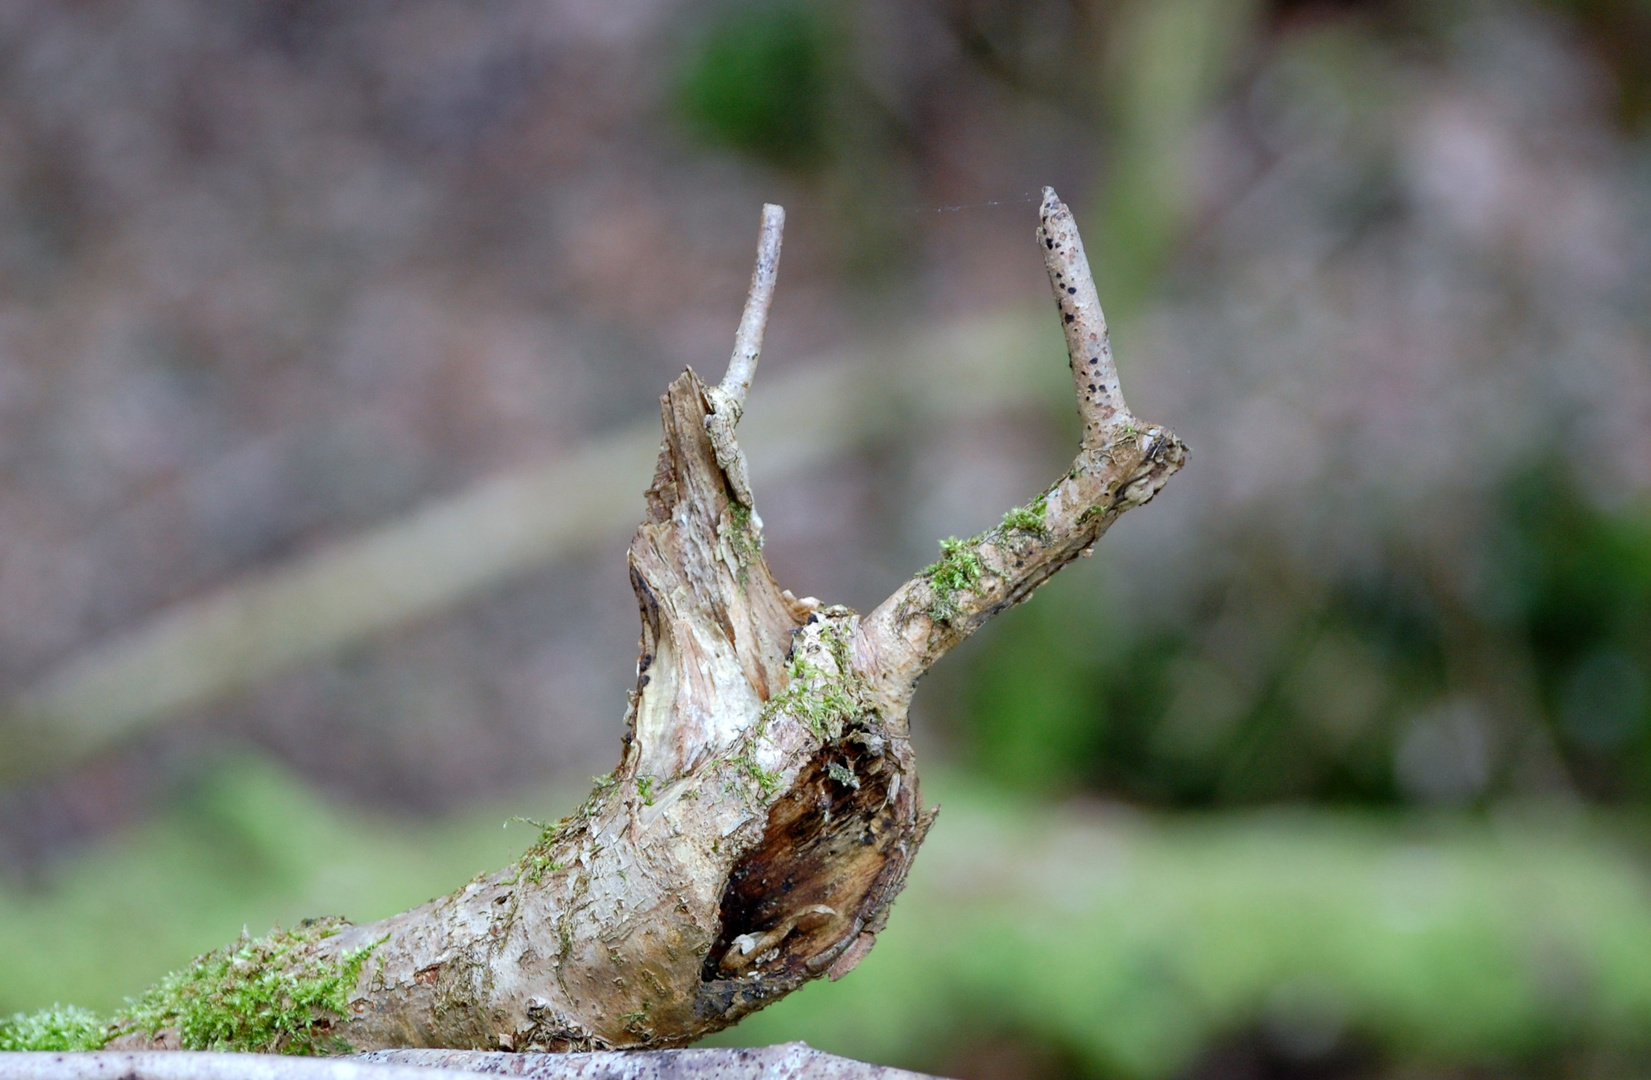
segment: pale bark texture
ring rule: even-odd
[[[137,1052],[68,1053],[0,1053],[0,1076],[10,1080],[475,1080],[487,1076],[508,1076],[532,1080],[926,1080],[923,1074],[862,1063],[817,1051],[800,1042],[750,1049],[637,1051],[523,1055],[480,1051],[414,1050],[377,1051],[354,1057],[325,1059],[255,1054]]]
[[[444,1069],[463,1069],[476,1073],[522,1077],[531,1080],[734,1080],[928,1080],[927,1074],[869,1064],[828,1054],[798,1042],[755,1048],[607,1052],[549,1055],[515,1055],[472,1051],[394,1050],[371,1052],[353,1060]]]
[[[1066,332],[1084,432],[1079,453],[1067,473],[994,530],[945,546],[941,561],[914,577],[868,615],[793,597],[776,583],[761,553],[761,530],[734,431],[753,374],[779,257],[779,208],[765,208],[757,269],[727,379],[713,387],[689,370],[662,397],[663,442],[628,562],[643,626],[620,764],[575,815],[552,827],[520,861],[421,907],[375,923],[315,934],[281,956],[309,972],[366,955],[342,1013],[315,1016],[335,1046],[579,1051],[680,1046],[728,1025],[823,973],[839,978],[866,954],[882,927],[934,815],[923,809],[906,715],[918,678],[944,653],[1089,548],[1120,514],[1149,500],[1185,459],[1185,448],[1169,430],[1135,420],[1121,397],[1098,301],[1071,212],[1046,188],[1038,234]],[[165,1048],[187,1042],[181,1023],[148,1031],[129,1025],[113,1046]]]

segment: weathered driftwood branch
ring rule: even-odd
[[[642,617],[642,640],[620,764],[575,815],[549,828],[520,861],[423,907],[365,926],[329,919],[213,954],[162,983],[117,1022],[111,1047],[285,1049],[428,1047],[528,1050],[590,1050],[679,1046],[720,1028],[822,974],[840,978],[871,948],[933,817],[921,807],[906,714],[918,678],[946,651],[1090,547],[1121,513],[1148,500],[1185,459],[1185,447],[1167,430],[1135,421],[1121,397],[1087,263],[1069,210],[1046,188],[1039,236],[1067,336],[1085,434],[1069,472],[980,537],[943,544],[943,556],[867,616],[791,596],[771,577],[733,430],[756,360],[779,247],[779,214],[765,211],[759,262],[728,381],[712,388],[689,370],[662,397],[664,439],[628,562]]]

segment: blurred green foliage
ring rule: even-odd
[[[1160,0],[1107,5],[1109,40],[1102,89],[1097,102],[1107,118],[1109,156],[1105,186],[1100,198],[1100,225],[1091,239],[1097,281],[1111,321],[1127,323],[1147,305],[1189,224],[1192,204],[1192,155],[1200,122],[1234,73],[1237,61],[1255,38],[1256,23],[1263,6],[1253,0]]]
[[[916,190],[918,135],[881,94],[870,89],[864,55],[867,43],[855,17],[865,9],[853,3],[780,1],[725,3],[694,23],[686,35],[676,74],[675,110],[688,129],[706,146],[730,150],[805,180],[831,225],[827,233],[844,280],[856,284],[865,302],[899,304],[898,274],[912,271],[917,235],[909,206],[924,197]]]
[[[1605,514],[1591,505],[1568,475],[1550,467],[1534,470],[1512,485],[1505,501],[1506,522],[1491,612],[1505,615],[1532,652],[1542,703],[1574,775],[1589,795],[1607,800],[1651,800],[1651,510],[1636,506]]]
[[[0,1013],[37,1008],[55,1000],[107,1013],[190,959],[251,932],[296,925],[302,918],[345,913],[358,920],[382,917],[415,906],[483,871],[505,865],[527,845],[530,829],[501,830],[505,811],[438,825],[412,826],[366,815],[347,815],[323,804],[286,774],[250,762],[217,769],[162,817],[110,839],[98,850],[55,864],[47,881],[6,884],[0,896]]]
[[[679,73],[678,98],[680,111],[705,141],[739,150],[772,164],[803,168],[820,164],[826,153],[826,114],[833,59],[832,39],[824,10],[818,3],[745,3],[724,9],[705,26]]]
[[[988,801],[942,786],[942,819],[880,945],[847,983],[819,985],[750,1019],[725,1040],[754,1043],[797,1037],[837,1052],[934,1068],[964,1047],[1007,1034],[1054,1047],[1090,1077],[1162,1077],[1185,1069],[1199,1049],[1235,1031],[1260,1025],[1310,1059],[1333,1043],[1361,1040],[1389,1064],[1502,1062],[1517,1072],[1579,1045],[1642,1056],[1650,1045],[1651,942],[1646,879],[1593,827],[1511,815],[1492,826],[1447,819],[1280,812],[1166,819],[1113,815],[1084,819]]]
[[[1327,582],[1305,582],[1259,558],[1217,585],[1185,621],[1128,628],[1101,586],[1049,591],[1004,617],[965,674],[966,743],[975,768],[1001,784],[1034,793],[1085,787],[1156,805],[1207,806],[1304,799],[1373,804],[1403,801],[1480,801],[1519,791],[1518,732],[1463,728],[1492,721],[1459,714],[1488,689],[1463,672],[1462,639],[1501,656],[1495,670],[1524,669],[1535,684],[1540,723],[1574,791],[1616,801],[1651,799],[1651,516],[1638,506],[1602,511],[1558,467],[1545,464],[1510,480],[1482,549],[1489,552],[1479,595],[1463,599],[1402,549],[1389,551],[1354,576]],[[1453,737],[1485,744],[1461,748],[1472,776],[1405,777],[1407,739],[1414,757]]]
[[[1478,824],[1449,817],[1282,811],[1215,817],[1069,811],[987,795],[972,781],[939,773],[925,785],[944,811],[876,949],[846,981],[814,984],[718,1039],[749,1044],[800,1038],[831,1051],[930,1069],[952,1068],[960,1051],[999,1034],[1022,1035],[1056,1048],[1086,1076],[1158,1078],[1173,1074],[1214,1039],[1261,1024],[1309,1047],[1357,1038],[1391,1060],[1540,1062],[1580,1044],[1643,1060],[1651,1041],[1651,890],[1633,855],[1611,838],[1621,828],[1598,814],[1557,819],[1508,811]],[[108,1011],[193,955],[234,939],[248,919],[256,929],[330,911],[365,920],[405,908],[504,861],[530,838],[501,828],[503,809],[436,826],[391,822],[327,806],[285,774],[244,762],[225,767],[167,816],[57,866],[49,880],[0,890],[0,1013],[63,1000]],[[572,805],[575,795],[526,795],[515,808]]]

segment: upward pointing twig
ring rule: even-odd
[[[1114,430],[1133,422],[1124,400],[1110,347],[1108,330],[1079,232],[1070,210],[1049,186],[1044,188],[1038,236],[1065,333],[1079,409],[1084,424],[1082,446],[1091,450],[1110,442]]]
[[[1083,428],[1080,450],[1067,473],[1000,524],[965,541],[949,540],[942,545],[941,559],[907,582],[861,621],[854,643],[868,682],[888,713],[903,715],[919,676],[944,654],[1005,608],[1020,602],[1065,564],[1085,553],[1122,513],[1149,500],[1186,461],[1186,447],[1169,429],[1136,421],[1124,400],[1109,345],[1108,332],[1079,233],[1069,208],[1046,186],[1037,236],[1063,325]]]
[[[730,492],[734,501],[753,511],[753,520],[760,529],[760,517],[755,516],[746,460],[734,437],[734,428],[740,419],[760,354],[768,312],[777,278],[785,214],[783,208],[774,204],[763,204],[757,253],[747,297],[729,365],[720,385],[705,388],[710,407],[705,419],[705,426],[717,460],[729,482]]]
[[[743,408],[760,354],[768,312],[777,278],[785,216],[784,208],[774,204],[763,204],[757,255],[746,301],[730,361],[720,388],[734,408],[736,418]]]

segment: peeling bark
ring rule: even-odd
[[[680,1046],[726,1026],[821,974],[840,977],[872,947],[934,815],[923,810],[906,714],[917,680],[940,656],[1090,547],[1120,514],[1147,501],[1185,460],[1185,448],[1168,429],[1135,421],[1122,399],[1088,265],[1069,210],[1046,188],[1039,237],[1067,337],[1085,436],[1069,472],[999,527],[948,548],[942,561],[912,579],[866,617],[782,591],[761,555],[761,532],[734,432],[755,367],[779,256],[779,208],[766,208],[757,266],[728,377],[714,387],[689,370],[662,397],[663,442],[628,563],[643,627],[620,764],[577,813],[550,829],[521,860],[420,908],[319,938],[301,951],[309,967],[369,952],[344,1014],[313,1017],[339,1045],[566,1051]],[[178,1025],[147,1031],[129,1024],[111,1046],[160,1049],[180,1045]]]

